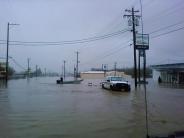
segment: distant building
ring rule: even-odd
[[[158,81],[160,77],[161,81],[162,82],[167,83],[171,83],[184,84],[184,63],[175,63],[173,64],[169,64],[155,65],[151,66],[153,75],[153,79],[156,81]]]
[[[80,74],[82,79],[103,79],[107,76],[116,76],[114,75],[119,76],[125,76],[124,72],[115,71],[117,72],[113,71],[111,71],[104,73],[104,71],[88,71],[86,72],[81,72],[81,74]]]
[[[108,71],[106,74],[106,76],[121,76],[121,77],[125,76],[125,73],[124,72],[116,71]]]
[[[4,62],[0,62],[0,78],[4,78],[6,74],[6,63]]]
[[[104,72],[102,71],[89,71],[85,72],[81,72],[80,75],[82,79],[103,79],[104,77]]]

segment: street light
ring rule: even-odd
[[[8,80],[8,72],[9,74],[8,68],[9,64],[8,66],[8,59],[9,55],[8,57],[9,51],[9,26],[13,25],[11,26],[15,25],[19,25],[20,24],[16,24],[10,23],[8,21],[7,30],[7,47],[6,60],[6,84]]]

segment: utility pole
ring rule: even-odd
[[[115,77],[116,75],[116,68],[117,62],[115,62],[114,65],[114,72],[115,70],[114,75]]]
[[[36,65],[36,73],[35,71],[36,74],[36,78],[38,75],[38,65]]]
[[[138,23],[135,22],[137,18],[141,18],[140,17],[139,15],[135,15],[136,12],[140,12],[137,10],[135,11],[133,7],[132,8],[131,10],[125,10],[125,12],[128,12],[132,14],[128,15],[124,15],[124,17],[126,17],[130,18],[131,17],[132,26],[133,38],[134,52],[134,73],[135,81],[134,79],[135,83],[135,88],[137,88],[137,68],[136,53],[136,33],[135,26],[138,26]]]
[[[73,74],[75,80],[75,72],[76,70],[75,65],[74,63],[73,70]]]
[[[108,68],[108,64],[103,64],[104,78],[106,75],[106,73]]]
[[[46,77],[46,68],[44,68],[45,74]]]
[[[30,75],[30,58],[28,58],[27,61],[28,64],[27,73],[28,78]]]
[[[64,59],[63,64],[64,62],[63,71],[63,77],[65,80],[65,65],[66,61]]]
[[[76,55],[77,53],[77,57],[76,70],[76,79],[78,76],[78,62],[79,64],[78,58],[79,52],[77,50]]]
[[[62,68],[62,73],[61,71],[62,74],[60,75],[64,78],[63,68],[63,64],[61,70]]]
[[[8,62],[9,52],[9,25],[10,25],[8,21],[7,32],[7,47],[6,60],[6,84],[8,81],[8,76],[9,72],[8,67],[9,69],[9,62],[8,64],[9,60]]]
[[[8,22],[7,29],[7,45],[6,58],[6,83],[8,82],[9,68],[8,70],[9,66],[9,26],[12,25],[20,25],[18,24],[13,24]]]

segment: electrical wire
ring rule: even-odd
[[[114,19],[110,22],[104,27],[98,31],[99,32],[94,34],[97,35],[102,35],[107,33],[114,32],[114,30],[121,30],[119,29],[121,25],[122,28],[122,20],[121,22],[122,18],[122,13],[120,13],[114,18],[112,18]]]
[[[127,45],[123,47],[119,47],[121,48],[114,50],[112,53],[112,51],[109,53],[101,57],[98,57],[88,62],[81,64],[82,65],[88,64],[93,62],[93,63],[97,61],[101,60],[105,58],[113,55],[119,53],[117,52],[121,52],[119,51],[128,47],[130,47],[130,45]]]
[[[183,30],[184,28],[184,27],[181,27],[176,29],[163,33],[162,33],[158,35],[153,36],[150,38],[155,38],[165,35],[178,31]]]
[[[10,59],[19,67],[25,71],[26,71],[26,69],[18,63],[15,59],[11,57]]]
[[[163,27],[149,33],[149,34],[153,34],[163,30],[165,30],[169,28],[173,27],[180,24],[184,23],[184,19],[183,21],[178,22],[174,24],[166,26],[167,27]]]
[[[101,53],[101,55],[96,57],[96,58],[91,60],[87,62],[82,64],[83,66],[83,64],[87,64],[92,61],[92,62],[98,59],[98,60],[104,57],[102,56],[110,52],[111,54],[112,52],[115,53],[113,52],[115,48],[115,51],[118,51],[116,49],[120,47],[123,47],[121,46],[123,45],[132,41],[133,40],[129,40],[125,42],[120,44],[120,45],[117,46],[112,48],[113,49],[110,49],[107,51],[103,53]],[[121,49],[122,48],[120,48],[120,49]]]
[[[33,42],[17,41],[9,41],[10,43],[10,45],[16,45],[31,46],[36,46],[40,45],[38,46],[55,45],[61,45],[72,44],[85,43],[95,41],[104,39],[109,38],[120,35],[126,32],[128,32],[128,30],[126,29],[119,31],[109,34],[108,34],[101,36],[96,37],[92,37],[81,39],[75,40],[65,41],[49,42]],[[0,40],[0,41],[4,42],[6,40]],[[0,43],[3,44],[7,44],[5,43]]]
[[[8,58],[10,59],[19,67],[24,70],[27,70],[17,62],[14,58],[10,57]],[[4,57],[0,57],[0,59],[7,59]]]
[[[167,17],[166,16],[166,15],[176,12],[176,11],[184,8],[180,7],[178,9],[178,6],[184,6],[180,4],[184,3],[182,2],[184,1],[180,1],[180,2],[175,4],[175,5],[170,6],[170,7],[165,9],[161,11],[156,13],[155,15],[151,16],[150,16],[146,19],[150,21],[148,22],[154,23],[155,23],[155,21],[160,21],[159,18],[163,19],[163,16]],[[156,17],[158,19],[156,20],[155,19]],[[154,22],[152,21],[154,20]]]

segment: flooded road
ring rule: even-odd
[[[102,89],[99,84],[101,80],[85,80],[80,84],[64,84],[66,85],[55,84],[56,78],[51,78],[34,78],[28,79],[10,80],[7,89],[1,84],[0,93],[0,138],[143,138],[146,136],[145,119],[144,87],[142,86],[135,90],[132,82],[132,88],[130,93],[122,92],[114,92]],[[153,135],[160,134],[168,134],[178,130],[184,130],[184,89],[174,88],[167,86],[160,86],[149,79],[149,83],[147,86],[148,108],[148,116],[149,134]],[[88,86],[88,82],[92,82],[94,86]]]

